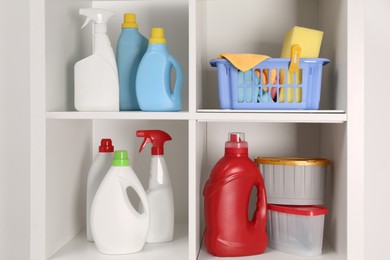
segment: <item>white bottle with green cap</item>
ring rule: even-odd
[[[104,254],[125,254],[134,253],[142,250],[145,244],[150,220],[150,213],[146,193],[143,187],[132,168],[130,167],[127,152],[128,151],[120,150],[114,152],[114,158],[111,167],[104,178],[94,198],[91,209],[91,230],[97,249]],[[128,196],[127,189],[132,188],[139,197],[143,207],[142,212],[138,212],[133,206]]]

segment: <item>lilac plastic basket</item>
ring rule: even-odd
[[[300,59],[299,72],[294,73],[288,72],[289,65],[291,60],[283,58],[270,58],[258,64],[251,69],[245,72],[240,71],[226,59],[214,59],[210,61],[211,67],[217,67],[218,71],[218,77],[220,109],[244,109],[284,110],[317,110],[319,106],[321,87],[322,67],[331,61],[324,58]]]

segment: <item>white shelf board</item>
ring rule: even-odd
[[[268,248],[266,250],[263,254],[251,256],[243,257],[224,257],[223,260],[287,260],[285,259],[292,260],[306,260],[310,259],[311,260],[340,260],[340,258],[337,254],[332,248],[326,240],[324,240],[323,250],[322,251],[322,255],[313,257],[303,257],[285,253],[275,250]],[[213,256],[208,253],[203,244],[198,257],[198,260],[214,260],[221,259],[223,258]]]
[[[187,120],[191,118],[189,112],[151,112],[135,111],[107,112],[86,112],[70,111],[68,112],[46,112],[47,119],[122,119],[127,120],[125,119],[144,120]]]
[[[87,242],[85,231],[80,232],[77,236],[51,257],[48,260],[84,260],[88,259],[99,260],[154,260],[158,259],[181,260],[188,259],[188,225],[182,224],[175,224],[175,231],[173,241],[164,243],[147,243],[142,251],[133,254],[121,255],[105,255],[98,252],[94,243]]]
[[[144,112],[140,111],[130,112],[79,112],[75,111],[67,112],[47,112],[46,115],[47,119],[93,119],[146,120],[195,120],[207,122],[225,122],[229,121],[240,122],[281,122],[304,123],[343,123],[347,121],[347,114],[341,110],[255,110],[230,110],[208,109],[198,109],[197,113],[183,112]]]
[[[208,113],[212,112],[219,113],[285,113],[304,114],[344,114],[346,110],[251,110],[225,109],[197,109],[197,112],[202,113]]]
[[[343,123],[347,121],[347,115],[345,111],[341,110],[232,110],[210,109],[197,109],[197,119],[200,121],[207,121],[211,122],[216,121],[221,121],[262,122],[284,122],[307,123]]]

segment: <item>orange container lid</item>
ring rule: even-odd
[[[322,158],[304,158],[284,157],[256,157],[255,159],[255,163],[257,164],[261,164],[282,165],[303,166],[325,166],[330,165],[330,161],[326,159]]]

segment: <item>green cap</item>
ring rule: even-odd
[[[129,166],[129,164],[128,155],[126,150],[118,150],[114,152],[114,157],[112,162],[112,166]]]

